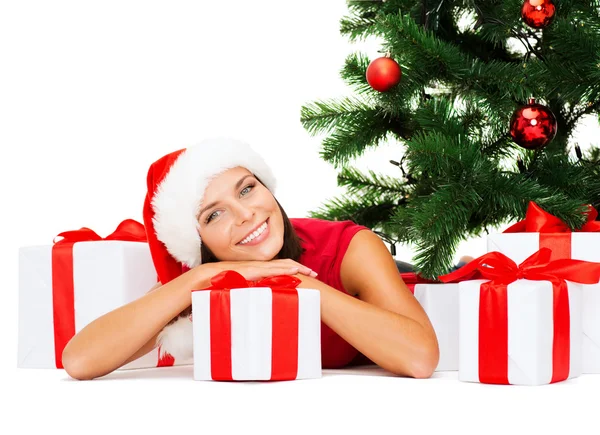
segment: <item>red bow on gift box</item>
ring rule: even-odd
[[[124,219],[117,227],[114,232],[103,238],[89,228],[83,227],[81,229],[77,230],[63,232],[54,237],[63,237],[63,239],[57,242],[54,242],[55,246],[67,243],[73,243],[83,241],[93,241],[110,240],[129,241],[146,242],[147,240],[144,225],[132,219]]]
[[[232,380],[231,339],[231,317],[230,290],[235,289],[253,287],[269,287],[272,291],[272,333],[271,380],[289,380],[297,378],[298,362],[298,330],[299,312],[298,295],[296,286],[302,282],[299,278],[287,275],[272,276],[255,281],[247,280],[238,272],[231,270],[226,270],[212,277],[210,287],[196,291],[212,290],[210,296],[210,335],[211,357],[211,375],[213,380]]]
[[[505,255],[498,252],[491,252],[476,259],[452,273],[438,277],[444,283],[465,281],[475,279],[491,279],[480,286],[479,323],[479,375],[481,383],[508,384],[508,322],[507,285],[519,279],[550,281],[553,286],[553,310],[554,328],[553,351],[553,368],[552,383],[567,379],[569,374],[570,352],[570,320],[568,290],[565,280],[585,284],[596,284],[600,279],[600,263],[595,263],[569,259],[550,261],[552,253],[549,248],[542,248],[519,265]]]
[[[212,290],[237,288],[260,287],[268,287],[279,290],[295,290],[296,286],[302,282],[300,279],[289,275],[280,275],[263,278],[255,281],[247,280],[238,272],[231,270],[227,270],[219,273],[211,278],[211,287],[201,290]]]
[[[91,241],[106,241],[111,240],[141,242],[147,242],[144,225],[132,219],[126,219],[119,224],[113,233],[103,238],[90,229],[84,227],[78,230],[62,232],[55,237],[63,237],[63,240],[55,241],[52,250],[52,281],[54,337],[56,368],[63,368],[62,361],[62,352],[69,341],[75,334],[75,316],[73,270],[73,245],[78,242]]]
[[[516,223],[504,231],[504,233],[531,232],[535,232],[539,233],[539,248],[550,248],[552,251],[552,259],[571,258],[571,251],[572,231],[567,224],[555,216],[545,211],[533,202],[530,202],[527,211],[525,220]],[[600,221],[595,221],[599,213],[592,207],[588,205],[587,218],[587,222],[580,228],[573,232],[600,232]]]
[[[534,202],[530,201],[528,207],[525,220],[520,221],[506,229],[503,233],[528,232],[551,233],[568,233],[573,232],[566,223],[557,217],[545,211]],[[588,210],[585,214],[587,215],[587,221],[581,228],[574,231],[578,232],[600,232],[600,221],[596,221],[598,214],[597,210],[588,204]]]

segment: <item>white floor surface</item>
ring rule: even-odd
[[[547,434],[600,434],[599,405],[600,375],[584,375],[579,378],[551,385],[532,387],[485,385],[458,381],[456,372],[436,372],[432,378],[423,380],[398,377],[376,366],[365,366],[336,370],[324,370],[321,379],[274,382],[230,382],[196,381],[192,379],[192,366],[119,371],[91,381],[74,381],[62,370],[16,369],[2,380],[3,402],[0,421],[4,434],[172,434],[176,433],[195,434],[301,434],[393,433],[526,434],[535,433]]]

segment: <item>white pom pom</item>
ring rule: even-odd
[[[184,316],[178,318],[175,322],[165,327],[160,333],[157,338],[157,342],[160,347],[160,353],[159,357],[162,358],[167,353],[174,357],[175,361],[178,361],[193,358],[193,325],[191,320],[188,316]]]

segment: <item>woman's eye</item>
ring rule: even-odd
[[[215,212],[210,215],[209,216],[206,221],[206,223],[208,223],[212,220],[212,216],[216,213],[218,212]]]
[[[217,213],[219,211],[215,211],[215,212],[208,216],[207,220],[206,218],[206,223],[209,223],[212,219],[213,215]],[[253,188],[255,185],[256,184],[251,184],[247,186],[240,192],[244,192],[245,190],[249,188]]]
[[[251,184],[247,186],[242,190],[242,192],[247,189],[255,186],[253,185],[255,184]]]

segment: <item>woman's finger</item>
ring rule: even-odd
[[[282,268],[272,269],[268,270],[268,269],[264,271],[263,277],[269,277],[279,275],[294,275],[298,273],[299,272],[297,267],[286,267]]]
[[[298,268],[299,272],[308,276],[309,275],[313,272],[310,268],[301,264],[290,259],[286,259],[286,262],[288,262],[292,265],[290,266]]]

